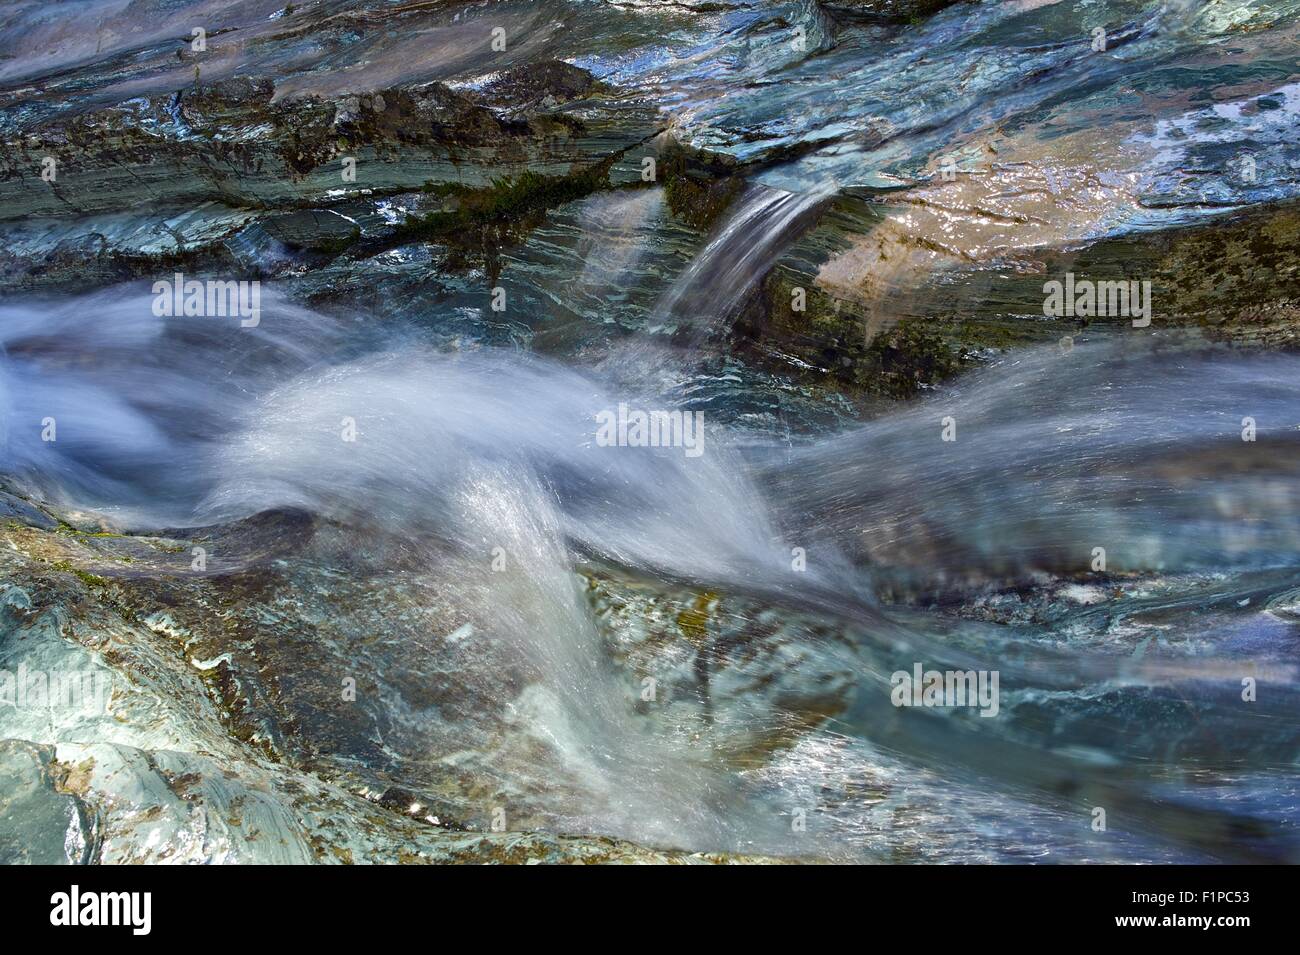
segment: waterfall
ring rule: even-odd
[[[715,234],[656,306],[653,316],[654,325],[683,325],[690,329],[691,340],[698,343],[722,329],[757,283],[765,276],[800,226],[829,197],[827,192],[792,193],[752,184],[742,195]]]

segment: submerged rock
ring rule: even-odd
[[[285,6],[144,0],[117,12],[16,10],[0,39],[0,287],[4,319],[5,483],[0,504],[0,862],[733,862],[777,858],[919,861],[1294,861],[1288,769],[1295,764],[1295,525],[1294,356],[1241,354],[1207,340],[1286,350],[1298,341],[1294,50],[1283,6],[1136,3],[1097,36],[1091,4],[878,0],[573,4],[555,0]],[[962,707],[913,711],[891,702],[890,674],[920,663],[1002,673],[997,721]],[[707,420],[707,456],[661,446],[603,458],[588,423],[626,402]],[[157,315],[150,283],[175,276],[263,281],[265,322],[256,333],[214,315]],[[1065,274],[1152,282],[1152,326],[1135,330],[1128,315],[1044,315],[1045,283]],[[221,12],[204,51],[185,39],[192,17]],[[1240,675],[1257,666],[1268,691],[1242,707]],[[1116,811],[1104,839],[1078,810],[1094,804]]]
[[[0,739],[0,865],[28,864],[41,865],[86,864],[94,861],[97,847],[96,816],[92,809],[67,787],[67,776],[56,760],[53,747],[37,745],[24,740]]]
[[[0,551],[0,578],[28,583],[3,590],[0,671],[26,680],[24,694],[52,674],[100,672],[104,694],[74,700],[32,695],[0,707],[0,860],[7,862],[193,863],[422,862],[524,863],[708,863],[763,860],[718,854],[653,849],[610,838],[520,831],[536,813],[523,793],[491,792],[487,776],[470,777],[454,768],[475,746],[504,758],[505,748],[491,737],[507,730],[487,698],[484,679],[517,680],[480,641],[472,659],[447,642],[462,674],[421,667],[392,627],[415,607],[357,605],[399,599],[399,591],[370,576],[355,595],[335,594],[335,625],[310,606],[309,590],[277,590],[275,562],[235,574],[195,575],[189,569],[189,541],[56,530],[10,521],[4,532],[13,547]],[[310,530],[270,516],[245,527],[211,529],[200,538],[226,561],[242,563],[297,551],[302,561]],[[353,704],[340,691],[340,674],[356,674],[361,698]],[[458,761],[420,763],[428,746],[444,757],[459,751]],[[509,805],[502,831],[494,831],[493,805]],[[387,645],[399,655],[384,664],[371,656]],[[436,712],[446,734],[439,744],[428,717]]]

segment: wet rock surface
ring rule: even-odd
[[[401,603],[413,584],[365,577],[350,594],[337,588],[315,609],[303,602],[308,593],[271,569],[293,554],[299,562],[316,533],[290,514],[184,540],[78,532],[65,522],[55,532],[12,521],[6,526],[5,580],[26,582],[5,587],[0,661],[6,673],[93,673],[103,695],[21,700],[5,717],[6,740],[0,746],[1,811],[8,836],[0,845],[6,863],[311,863],[710,863],[759,859],[643,848],[618,840],[520,831],[555,819],[543,802],[529,810],[527,794],[492,787],[493,765],[506,758],[504,713],[489,701],[511,696],[525,679],[488,647],[468,659],[457,632],[428,641],[442,626],[435,606]],[[201,575],[189,570],[189,545],[197,539],[248,565],[239,575]],[[511,805],[510,832],[492,821],[495,805]],[[355,697],[348,699],[342,674],[360,674]],[[342,584],[342,565],[326,575]]]
[[[1295,861],[1296,635],[1293,356],[1300,296],[1294,5],[820,0],[813,2],[186,3],[145,1],[51,18],[20,4],[0,37],[0,332],[5,451],[0,506],[0,672],[77,675],[0,712],[0,861],[24,863],[990,861]],[[667,448],[644,470],[595,453],[592,415],[627,402],[708,416],[703,460]],[[967,710],[912,717],[889,704],[890,674],[916,661],[1004,669],[1000,721]],[[263,325],[152,313],[153,283],[175,279],[263,282]],[[1045,315],[1045,283],[1066,275],[1151,282],[1149,328],[1125,314]],[[1123,822],[1108,842],[1090,835],[1085,812],[1097,803]],[[1270,685],[1256,711],[1238,705],[1243,673]],[[960,439],[936,437],[950,415]]]

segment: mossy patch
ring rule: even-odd
[[[500,274],[500,249],[520,242],[544,220],[549,210],[608,187],[608,174],[611,163],[607,161],[566,176],[547,176],[527,170],[518,176],[495,179],[489,186],[475,189],[452,183],[426,184],[424,191],[445,200],[446,208],[422,216],[412,215],[381,242],[379,246],[366,249],[369,254],[415,241],[435,241],[449,248],[444,267],[455,270],[481,265],[492,283]]]
[[[1103,241],[1081,252],[1045,256],[1046,275],[1059,276],[1069,271],[1083,278],[1143,280],[1151,281],[1153,326],[1197,326],[1212,338],[1261,347],[1300,347],[1300,205],[1293,202],[1256,208],[1176,230]],[[1027,281],[1024,297],[1027,307],[1035,303],[1038,283]],[[1092,317],[1083,324],[1126,323],[1127,317]]]
[[[906,399],[951,378],[968,366],[972,356],[966,348],[952,344],[923,320],[911,319],[902,322],[875,337],[867,348],[865,358],[855,366],[855,376],[865,390],[889,398]]]
[[[73,574],[84,584],[96,589],[108,586],[110,581],[106,578],[91,573],[74,566],[69,560],[55,560],[50,564],[56,570]]]
[[[744,181],[737,171],[737,165],[732,158],[685,146],[670,139],[659,154],[658,165],[659,178],[664,184],[666,202],[673,216],[693,228],[705,231],[721,216],[743,189]]]
[[[1296,331],[1297,307],[1300,302],[1300,208],[1284,207],[1262,218],[1254,215],[1185,234],[1174,241],[1158,264],[1155,280],[1157,308],[1175,317],[1211,326],[1231,337],[1236,333],[1249,336],[1252,325],[1260,325],[1269,314],[1282,321],[1289,315],[1293,339]]]
[[[756,360],[776,360],[810,383],[828,385],[848,394],[898,400],[911,398],[948,380],[978,363],[982,354],[1017,344],[1022,336],[1008,328],[947,316],[909,318],[869,336],[866,317],[849,303],[831,296],[808,279],[805,286],[795,274],[778,267],[766,278],[762,294],[751,303],[736,326],[737,346],[753,353]],[[795,290],[802,289],[803,309],[797,311]]]

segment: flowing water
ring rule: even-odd
[[[745,297],[771,268],[785,244],[789,242],[801,221],[806,225],[808,215],[829,197],[830,192],[789,193],[759,186],[740,199],[704,249],[700,251],[656,307],[652,317],[661,325],[676,321],[685,322],[691,329],[691,340],[697,345],[731,317]]]
[[[1015,351],[935,395],[862,422],[786,397],[752,368],[718,365],[707,343],[836,191],[924,187],[944,150],[992,183],[935,218],[934,231],[980,265],[1006,251],[986,233],[991,208],[1036,233],[1025,243],[1061,245],[1179,222],[1297,192],[1296,3],[1006,2],[957,6],[918,25],[839,24],[814,3],[740,4],[657,31],[656,42],[613,44],[609,32],[670,14],[633,2],[603,22],[584,3],[544,5],[572,27],[546,32],[546,47],[613,82],[654,90],[684,139],[744,159],[793,146],[793,159],[769,163],[686,261],[660,262],[661,193],[594,196],[577,207],[575,257],[557,276],[539,239],[506,279],[531,285],[539,313],[559,297],[584,321],[580,346],[552,357],[496,343],[450,350],[437,329],[465,311],[458,305],[325,314],[302,305],[291,284],[264,287],[260,326],[153,316],[147,284],[0,307],[0,471],[51,502],[104,514],[122,530],[145,533],[229,524],[270,511],[300,512],[457,569],[440,582],[438,600],[490,605],[467,647],[489,635],[528,660],[534,688],[484,689],[483,706],[510,711],[528,742],[483,771],[536,796],[543,825],[686,847],[867,860],[1272,861],[1300,859],[1300,677],[1300,356],[1235,352],[1188,337],[1089,332],[1072,345]],[[645,409],[705,410],[705,451],[601,446],[596,417],[623,402]],[[890,675],[924,668],[998,671],[1000,709],[895,707]],[[1224,163],[1245,149],[1273,174],[1245,182]],[[661,650],[662,629],[698,642],[696,663]],[[427,78],[395,48],[372,57],[405,79]],[[647,673],[675,692],[662,708],[637,699]],[[315,82],[304,51],[277,53],[305,89]],[[1047,215],[1040,178],[1078,197]],[[1101,24],[1115,56],[1093,56],[1086,38]],[[806,49],[794,50],[782,22],[806,26]],[[509,573],[486,572],[494,547],[509,555]],[[601,325],[611,310],[631,317],[617,335]],[[59,440],[44,442],[34,422],[55,418]]]
[[[414,333],[334,322],[270,295],[261,327],[241,336],[150,316],[138,286],[38,312],[24,305],[5,309],[6,468],[53,499],[103,511],[133,530],[211,524],[287,507],[467,553],[502,546],[516,567],[510,584],[494,583],[496,625],[532,658],[559,699],[546,730],[603,809],[556,803],[559,817],[595,828],[689,845],[842,854],[849,848],[926,856],[925,838],[958,854],[1190,858],[1281,858],[1293,853],[1294,764],[1300,708],[1295,679],[1300,438],[1300,358],[1139,347],[1106,340],[1009,359],[933,402],[793,448],[734,447],[724,423],[710,423],[705,454],[688,458],[680,448],[603,448],[594,442],[594,415],[618,401],[597,378],[541,359],[491,352],[458,356],[426,351]],[[770,661],[777,688],[724,697],[703,727],[709,744],[681,741],[627,704],[624,679],[600,663],[606,652],[572,569],[595,563],[635,578],[719,593],[729,632],[778,625],[779,646],[806,686]],[[1001,671],[1000,718],[895,709],[889,701],[889,673],[924,666]],[[1090,806],[1134,822],[1146,838],[1084,848]],[[775,727],[788,743],[757,767],[734,755],[729,734]],[[1003,625],[940,608],[980,606],[1010,586],[1025,597]],[[972,823],[998,833],[1022,814],[1031,821],[1009,851],[992,834],[958,850],[949,831]],[[835,685],[833,717],[816,728],[787,726],[826,683]],[[784,815],[800,805],[820,814],[808,844],[781,836]],[[1111,574],[1080,582],[1096,546],[1105,546]],[[57,443],[21,425],[41,412],[58,420]],[[1269,436],[1245,446],[1237,433],[1247,412]],[[1240,679],[1258,676],[1261,699],[1243,711]],[[957,441],[943,442],[941,418],[958,413]],[[806,571],[792,571],[791,547],[807,551]],[[356,443],[340,440],[345,417],[356,420]],[[885,788],[855,800],[854,784]]]

